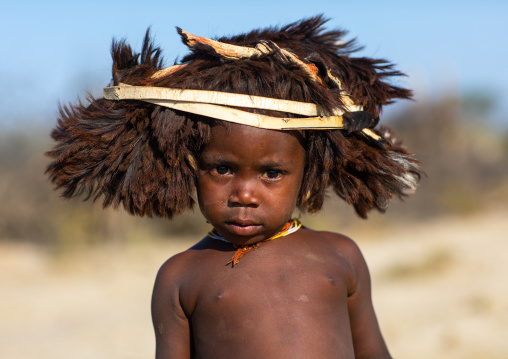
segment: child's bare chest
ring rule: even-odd
[[[276,246],[269,247],[270,243],[264,243],[258,248],[250,251],[233,267],[227,264],[232,257],[232,252],[224,252],[208,263],[208,270],[203,271],[199,278],[200,285],[197,294],[196,306],[214,307],[223,305],[265,303],[293,304],[304,303],[319,303],[323,305],[329,300],[336,301],[347,297],[348,286],[351,280],[350,268],[344,259],[338,256],[308,251],[279,251]]]
[[[326,343],[327,348],[344,347],[341,338],[348,344],[350,339],[347,305],[347,274],[345,268],[340,265],[331,265],[325,261],[311,256],[296,257],[292,256],[275,259],[267,252],[263,254],[260,248],[254,253],[249,253],[233,268],[224,266],[221,270],[210,271],[200,279],[200,286],[191,320],[196,340],[204,347],[227,345],[225,346],[247,345],[244,338],[248,338],[248,346],[257,347],[267,347],[267,342],[273,348],[284,347],[284,351],[296,350],[314,336],[321,338],[320,342]],[[327,336],[329,340],[322,342]]]

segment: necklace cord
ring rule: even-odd
[[[232,244],[237,249],[231,260],[226,265],[232,264],[231,267],[234,267],[243,256],[248,252],[253,249],[257,249],[261,243],[269,241],[286,236],[295,232],[300,229],[302,225],[300,221],[296,219],[292,219],[286,223],[282,229],[276,234],[268,238],[254,244],[244,246]],[[225,239],[216,229],[212,229],[208,234],[208,237],[226,242],[231,244],[231,242]]]

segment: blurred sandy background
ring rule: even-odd
[[[321,12],[333,18],[330,27],[344,26],[367,47],[366,56],[387,57],[411,76],[401,84],[415,88],[417,101],[389,107],[382,120],[391,124],[423,163],[426,174],[416,195],[404,203],[394,201],[385,215],[373,213],[368,221],[358,219],[351,209],[332,196],[321,214],[301,217],[306,226],[342,232],[357,240],[372,270],[374,304],[387,342],[394,358],[508,359],[508,140],[506,57],[504,21],[498,18],[507,11],[497,10],[495,1],[476,2],[426,1],[425,5],[400,1],[381,2],[367,1],[358,12],[358,2],[312,1],[316,11],[309,14],[308,3],[296,1],[290,9],[274,2],[234,3],[222,6],[203,1],[177,3],[158,1],[136,2],[91,0],[86,2],[8,2],[0,13],[0,31],[4,42],[0,81],[0,358],[109,358],[150,358],[155,355],[150,313],[150,296],[156,272],[165,259],[195,243],[209,228],[196,212],[172,220],[137,218],[78,199],[63,201],[43,174],[48,161],[42,154],[51,148],[49,133],[55,121],[58,98],[65,104],[90,89],[98,95],[110,76],[109,44],[112,36],[127,36],[137,50],[145,28],[152,23],[157,42],[162,41],[167,64],[184,53],[173,30],[175,24],[204,37],[239,32],[258,26],[284,23]]]

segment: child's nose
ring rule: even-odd
[[[256,185],[251,181],[237,181],[231,194],[229,201],[230,205],[235,206],[240,206],[257,207],[260,203],[258,194],[256,189]]]

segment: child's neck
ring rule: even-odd
[[[239,259],[243,257],[247,252],[254,248],[257,248],[260,244],[260,243],[269,241],[286,236],[295,232],[299,230],[302,226],[301,222],[296,219],[290,219],[278,233],[268,238],[256,243],[251,245],[247,245],[243,246],[234,244],[226,239],[215,229],[214,229],[207,234],[211,238],[227,242],[232,243],[235,248],[238,248],[233,257],[232,260],[227,263],[227,265],[231,264],[232,268],[238,263]]]

